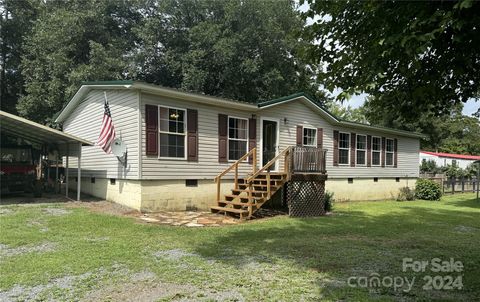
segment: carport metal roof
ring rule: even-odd
[[[80,143],[84,146],[93,146],[91,142],[60,131],[37,123],[15,115],[0,110],[0,132],[23,138],[33,143],[44,144],[66,144],[73,143],[77,144]]]

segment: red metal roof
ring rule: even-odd
[[[444,157],[460,159],[473,160],[480,160],[480,156],[474,155],[470,155],[454,154],[438,152],[422,151],[419,152],[423,153],[428,154],[440,157]]]

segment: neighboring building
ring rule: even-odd
[[[475,161],[480,160],[480,156],[470,155],[455,154],[436,152],[424,151],[420,151],[420,156],[419,163],[421,164],[423,160],[427,161],[431,160],[435,161],[436,165],[439,167],[444,167],[448,165],[455,165],[458,167],[465,169]]]
[[[408,185],[412,186],[419,175],[419,150],[421,134],[343,121],[333,115],[301,93],[270,101],[254,104],[191,93],[133,81],[115,81],[84,84],[55,120],[63,124],[63,131],[91,141],[97,141],[103,116],[104,92],[107,96],[116,133],[128,146],[127,165],[123,166],[113,154],[105,154],[98,146],[84,147],[82,154],[82,189],[87,193],[123,204],[142,211],[204,209],[216,203],[216,187],[214,178],[251,149],[257,146],[257,156],[260,167],[288,146],[300,145],[326,149],[327,191],[334,192],[336,200],[378,200],[392,197],[397,194],[399,188]],[[222,192],[228,192],[231,188],[234,177],[230,173],[230,181],[222,181]],[[244,177],[250,172],[249,163],[242,166],[238,173]]]

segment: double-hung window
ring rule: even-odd
[[[160,158],[177,158],[184,159],[186,156],[186,110],[177,108],[159,106],[159,114],[160,150],[159,154]]]
[[[387,137],[386,142],[386,155],[385,153],[386,159],[386,166],[393,166],[394,164],[394,140],[392,139],[388,139]]]
[[[367,139],[366,135],[357,135],[356,138],[356,164],[359,165],[365,165],[366,163],[366,155],[367,143]]]
[[[379,137],[372,137],[372,166],[380,166],[381,162],[381,138]]]
[[[247,153],[248,135],[248,119],[240,118],[228,117],[228,160],[237,160]]]
[[[317,145],[317,129],[313,128],[305,128],[304,126],[303,131],[303,146],[312,147],[316,147]]]
[[[347,165],[349,164],[349,160],[350,154],[349,155],[350,149],[350,134],[341,132],[339,134],[339,164],[343,165]]]

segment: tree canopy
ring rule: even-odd
[[[316,70],[299,60],[298,51],[306,46],[297,38],[303,22],[292,1],[225,1],[165,0],[154,4],[136,0],[114,1],[98,1],[94,0],[68,1],[24,2],[37,5],[34,9],[26,5],[18,5],[24,1],[2,0],[2,21],[14,27],[27,12],[34,11],[27,26],[19,26],[17,36],[12,36],[10,31],[2,32],[2,38],[11,39],[19,51],[15,53],[8,51],[14,59],[9,62],[11,72],[6,78],[6,87],[10,87],[10,79],[15,76],[20,78],[13,84],[21,90],[9,90],[8,97],[19,101],[16,108],[21,115],[40,122],[48,122],[73,95],[83,81],[122,79],[139,80],[176,88],[251,102],[261,101],[303,91],[324,99],[324,95],[314,77]],[[7,110],[12,111],[16,101],[10,101]]]
[[[423,2],[387,1],[319,1],[307,0],[310,8],[304,15],[305,20],[313,19],[305,29],[302,36],[309,43],[304,54],[308,61],[314,63],[325,63],[326,67],[317,75],[329,91],[340,88],[344,91],[338,97],[344,99],[353,94],[364,92],[374,97],[376,102],[381,105],[388,116],[401,116],[403,121],[414,121],[424,113],[438,116],[449,113],[455,105],[465,102],[470,98],[478,98],[480,93],[480,13],[480,3],[472,0]]]

